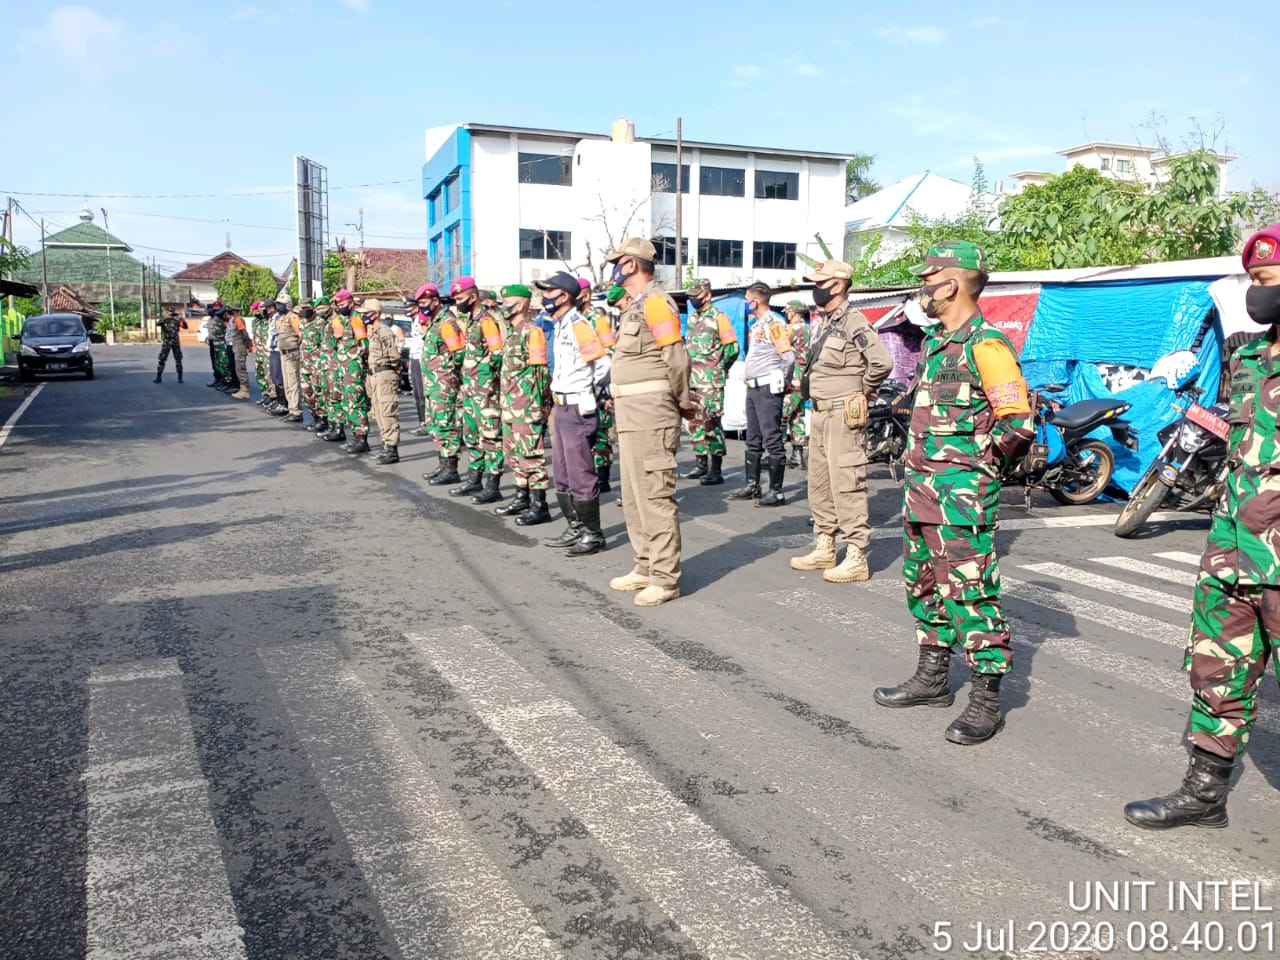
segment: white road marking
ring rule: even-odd
[[[709,960],[740,960],[760,956],[794,956],[815,960],[857,957],[853,950],[837,942],[805,907],[797,902],[654,779],[620,747],[596,730],[570,703],[554,695],[541,682],[473,628],[463,627],[408,637],[448,682],[467,699],[480,717],[583,823],[616,861],[682,929]]]
[[[1088,562],[1105,566],[1188,587],[1194,586],[1197,579],[1197,573],[1122,556],[1092,557]]]
[[[246,957],[242,929],[238,924],[205,782],[195,747],[193,731],[177,660],[168,658],[110,666],[94,672],[88,683],[88,764],[83,776],[87,794],[86,933],[88,960],[112,960],[137,957],[170,957],[188,960],[235,960]]]
[[[1054,577],[1063,581],[1154,606],[1189,614],[1193,608],[1189,593],[1179,596],[1125,582],[1054,562],[1019,564],[1019,569]]]
[[[9,418],[0,430],[0,449],[4,445],[14,427],[31,404],[42,391],[46,384],[42,383],[36,386]]]
[[[481,847],[421,761],[377,707],[373,697],[332,644],[317,642],[258,650],[321,785],[405,960],[431,960],[446,955],[478,960],[550,960],[562,956],[527,907]]]
[[[1165,621],[1025,582],[1015,578],[1002,575],[1003,594],[1007,597],[1027,602],[1134,635],[1138,637],[1150,639],[1178,648],[1184,647],[1187,634],[1187,626],[1175,626]]]
[[[1153,554],[1157,558],[1190,565],[1199,568],[1201,564],[1202,559],[1200,555],[1182,551],[1168,551]]]

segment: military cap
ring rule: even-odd
[[[1242,264],[1246,270],[1259,266],[1280,264],[1280,223],[1275,223],[1254,233],[1245,243],[1242,256]]]
[[[439,291],[436,284],[428,282],[419,287],[414,297],[415,301],[429,296],[439,297]]]
[[[321,296],[315,300],[315,306],[330,305],[331,301],[329,297],[325,296]]]
[[[694,280],[688,288],[687,293],[692,294],[696,292],[702,291],[711,292],[711,283],[709,279],[703,278],[699,278]]]
[[[559,290],[565,292],[575,298],[579,295],[581,288],[576,277],[566,271],[561,271],[544,281],[536,281],[535,285],[542,291]]]
[[[350,290],[343,288],[335,293],[333,299],[334,301],[349,300],[354,300],[354,295]]]
[[[606,262],[613,263],[625,257],[633,257],[646,262],[653,263],[656,259],[656,249],[650,241],[642,238],[628,238],[619,247],[609,252],[606,257]]]
[[[931,246],[927,252],[925,262],[910,269],[916,276],[926,276],[947,268],[955,268],[986,272],[987,264],[984,251],[974,243],[967,241],[951,241]]]
[[[606,302],[611,306],[615,305],[626,295],[626,291],[624,287],[614,284],[606,294]]]
[[[832,279],[838,279],[851,280],[853,275],[852,267],[847,263],[837,260],[829,260],[819,264],[810,275],[806,275],[803,279],[807,282],[820,282]]]
[[[293,305],[292,300],[289,294],[286,292],[279,295],[274,302],[283,304],[290,307]]]
[[[532,292],[528,286],[521,284],[511,284],[501,288],[501,297],[505,299],[518,297],[528,299],[532,298]]]
[[[363,301],[361,309],[364,314],[382,314],[382,306],[378,299],[371,298]]]
[[[477,285],[473,277],[467,276],[463,276],[454,280],[450,286],[450,295],[454,296],[461,292],[468,290],[476,289]]]

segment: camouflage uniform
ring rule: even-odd
[[[917,621],[916,636],[922,646],[962,647],[974,673],[1004,674],[1012,663],[1008,625],[1000,604],[1000,582],[994,547],[1000,487],[1000,472],[1005,459],[1023,453],[1032,438],[1030,413],[997,417],[996,411],[1018,388],[1014,381],[984,385],[974,351],[981,343],[1001,344],[1016,367],[1016,352],[1006,338],[979,314],[951,334],[939,324],[927,330],[918,373],[918,387],[910,424],[904,498],[904,574],[910,611]],[[1019,378],[1025,405],[1025,382]]]
[[[468,326],[461,368],[462,383],[459,401],[462,417],[462,444],[468,448],[467,469],[494,476],[503,473],[503,456],[500,399],[503,341],[499,318],[502,312],[477,305]]]
[[[545,461],[545,439],[551,399],[546,336],[540,327],[527,314],[523,319],[505,324],[501,371],[501,410],[503,445],[506,462],[513,474],[515,487],[544,492],[549,485]]]
[[[225,316],[219,315],[209,315],[207,322],[208,342],[211,352],[211,357],[214,367],[215,379],[223,384],[231,382],[231,367],[228,362],[225,337],[226,331]]]
[[[183,372],[183,359],[180,341],[180,330],[187,327],[186,321],[173,314],[167,314],[160,319],[161,347],[157,363],[156,382],[159,382],[169,355],[172,351],[178,381],[182,382]]]
[[[330,320],[317,311],[311,318],[302,320],[301,333],[301,386],[303,398],[313,417],[317,421],[326,419],[327,404],[321,377],[322,342],[324,334],[324,328],[330,324]]]
[[[341,385],[341,415],[356,437],[363,437],[368,435],[370,403],[365,384],[368,372],[367,361],[367,333],[364,322],[359,313],[355,312],[346,317],[336,316],[330,325],[337,340],[337,370]]]
[[[685,334],[686,348],[690,363],[689,384],[691,396],[697,412],[689,421],[689,435],[694,454],[699,457],[724,457],[726,448],[722,423],[725,385],[727,372],[737,358],[740,350],[736,334],[727,316],[708,301],[708,307],[689,316]]]
[[[1196,588],[1192,623],[1184,662],[1194,694],[1190,718],[1190,740],[1200,749],[1230,759],[1244,748],[1257,714],[1256,695],[1269,655],[1274,655],[1280,639],[1280,469],[1280,346],[1274,326],[1270,333],[1241,347],[1230,360],[1229,373],[1231,465],[1223,495],[1214,512]]]
[[[340,344],[334,328],[334,321],[340,319],[335,310],[321,330],[319,363],[320,369],[320,382],[331,424],[339,428],[344,422],[341,362],[339,348]]]
[[[275,386],[270,377],[270,358],[269,351],[265,349],[255,349],[254,356],[255,376],[264,405],[266,400],[275,396]],[[268,331],[269,322],[265,314],[254,315],[252,335],[257,343],[264,344],[268,342]]]
[[[464,336],[465,324],[452,310],[441,310],[425,331],[422,362],[425,374],[433,435],[441,457],[458,457],[460,438],[457,416],[457,400],[461,382],[460,372],[465,344]]]
[[[795,367],[791,381],[787,386],[783,404],[783,429],[784,441],[790,442],[795,450],[807,447],[808,437],[804,413],[805,409],[805,400],[801,392],[800,383],[803,372],[803,362],[798,362]],[[789,330],[789,338],[797,357],[807,357],[810,345],[810,325],[802,321],[791,323]]]
[[[612,435],[616,433],[614,417],[611,411],[598,410],[599,424],[593,451],[594,464],[598,473],[603,473],[606,480],[614,458]],[[583,315],[595,328],[598,337],[611,356],[616,340],[613,317],[605,308],[589,305],[581,311]]]

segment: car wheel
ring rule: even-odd
[[[88,381],[94,379],[94,370],[91,364],[85,371],[85,377]]]
[[[33,382],[35,379],[35,375],[29,370],[25,368],[20,368],[20,378],[21,382]]]

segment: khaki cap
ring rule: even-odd
[[[633,257],[651,263],[656,261],[656,249],[650,241],[642,238],[628,238],[619,247],[609,252],[606,257],[606,262],[613,263],[625,257]]]
[[[853,276],[853,268],[848,264],[838,260],[829,260],[819,264],[810,275],[806,275],[803,279],[807,282],[819,282],[831,279],[838,279],[851,280]]]
[[[382,313],[382,307],[379,299],[365,299],[361,305],[361,312],[365,314]]]

